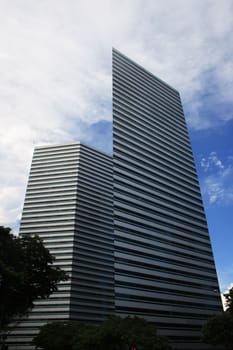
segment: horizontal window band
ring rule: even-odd
[[[148,130],[150,133],[152,129],[157,135],[159,133],[163,135],[163,141],[169,148],[172,141],[173,146],[176,146],[184,156],[192,155],[191,147],[189,143],[187,131],[182,131],[178,128],[176,124],[172,124],[162,118],[164,113],[159,114],[154,111],[145,110],[142,106],[138,106],[131,101],[123,100],[113,100],[113,112],[114,116],[113,125],[113,135],[115,131],[115,125],[120,122],[129,124],[135,122],[133,129],[139,123],[143,130]],[[146,114],[146,120],[144,119]],[[182,142],[178,142],[179,139]]]
[[[150,249],[138,246],[131,245],[126,243],[118,242],[116,238],[115,243],[115,250],[116,262],[118,256],[122,256],[123,254],[131,256],[135,258],[135,263],[138,257],[144,258],[146,255],[146,259],[151,260],[159,261],[160,260],[166,262],[173,262],[178,265],[183,266],[192,267],[192,268],[196,265],[200,267],[204,264],[203,268],[209,268],[210,264],[214,267],[213,259],[202,259],[194,256],[188,253],[189,254],[184,255],[176,253],[173,251],[160,248],[154,249]]]
[[[143,175],[138,175],[133,172],[132,169],[125,169],[124,165],[123,167],[118,165],[114,177],[114,195],[117,196],[118,191],[126,196],[129,189],[137,191],[142,193],[146,195],[151,195],[152,197],[161,198],[161,202],[163,202],[163,198],[167,197],[175,203],[177,201],[189,206],[198,211],[204,213],[202,204],[201,197],[198,198],[189,196],[187,192],[181,191],[177,191],[176,187],[171,187],[167,188],[167,182],[163,182],[159,181],[160,179],[144,179]]]
[[[125,131],[127,132],[127,136],[131,134],[135,139],[134,143],[132,137],[130,142],[135,144],[134,150],[138,151],[139,147],[145,149],[148,158],[150,154],[153,159],[154,155],[162,161],[168,162],[176,165],[177,167],[179,163],[180,168],[187,168],[187,171],[192,175],[196,176],[196,171],[194,166],[192,163],[193,159],[190,153],[185,156],[178,151],[179,147],[174,147],[174,136],[169,136],[173,138],[171,144],[164,142],[164,137],[161,142],[162,137],[157,138],[153,129],[153,136],[154,140],[151,143],[152,131],[148,126],[150,132],[143,130],[146,128],[141,125],[138,127],[134,127],[138,120],[135,120],[130,123],[124,120],[125,121],[115,122],[114,131],[117,136],[114,140],[114,149],[121,138],[123,143],[130,145],[129,144],[127,137],[124,143],[124,137],[120,133],[119,135],[119,130]],[[136,136],[139,135],[140,136],[143,131],[143,139],[141,138],[139,143]],[[130,128],[132,132],[132,129],[137,132],[131,133]],[[163,146],[163,149],[160,148]]]
[[[172,97],[176,99],[180,97],[178,91],[160,79],[155,76],[147,70],[136,63],[130,60],[117,51],[113,49],[113,77],[115,74],[118,63],[121,68],[125,70],[129,69],[128,70],[131,75],[135,72],[135,75],[140,77],[141,79],[146,80],[147,83],[151,83],[153,87],[157,87],[160,89],[164,89],[164,93],[165,91],[172,99]]]
[[[146,79],[141,79],[135,74],[131,75],[128,69],[124,69],[119,65],[115,63],[115,72],[117,72],[118,73],[114,75],[114,82],[120,82],[118,83],[124,82],[125,86],[133,89],[140,93],[140,92],[144,86],[143,91],[147,92],[148,96],[152,96],[152,98],[157,99],[162,102],[166,105],[168,105],[172,108],[174,106],[179,113],[183,114],[181,103],[179,96],[171,96],[164,92],[164,90],[160,87],[154,86],[156,85],[150,86],[152,85],[144,80]]]
[[[195,224],[203,224],[206,228],[206,221],[203,213],[198,215],[194,210],[187,210],[183,207],[178,205],[172,205],[166,201],[165,201],[160,197],[156,200],[153,201],[153,197],[148,199],[147,196],[138,195],[138,194],[133,195],[127,191],[127,194],[122,193],[115,190],[115,194],[114,199],[115,205],[119,206],[122,204],[131,205],[132,207],[151,210],[159,215],[159,213],[165,214],[170,217],[177,217],[184,221],[188,221],[189,223],[194,221]]]
[[[180,129],[185,131],[185,126],[183,113],[181,108],[177,109],[175,105],[171,106],[163,100],[150,96],[150,92],[148,90],[140,91],[141,92],[135,90],[137,89],[131,90],[128,83],[128,87],[122,79],[114,79],[113,86],[113,101],[115,97],[116,98],[123,99],[125,98],[130,101],[135,101],[137,103],[157,112],[162,111],[166,114],[169,113],[169,122],[173,122],[177,124],[180,128]]]

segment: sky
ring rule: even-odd
[[[0,224],[11,227],[17,234],[21,214],[33,149],[37,145],[82,141],[111,154],[111,124],[112,120],[111,81],[111,51],[114,47],[178,90],[181,96],[191,141],[208,223],[221,290],[225,291],[233,281],[233,260],[232,256],[233,236],[233,86],[233,0],[84,0],[0,0],[0,148]]]

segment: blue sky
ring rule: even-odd
[[[191,140],[209,227],[221,289],[224,291],[233,281],[233,260],[231,254],[233,243],[232,226],[233,222],[233,91],[233,43],[232,39],[233,25],[233,0],[146,0],[95,0],[44,0],[40,1],[14,0],[2,0],[0,15],[0,114],[1,118],[0,139],[0,204],[0,223],[11,227],[17,232],[21,213],[33,149],[35,145],[69,142],[80,140],[107,152],[111,152],[111,50],[113,46],[180,91]]]
[[[226,290],[233,280],[233,262],[232,255],[233,237],[232,233],[233,223],[233,155],[233,121],[229,121],[216,128],[196,131],[190,130],[190,134],[194,157],[199,178],[209,230],[212,243],[219,281],[222,291]]]

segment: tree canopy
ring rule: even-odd
[[[34,343],[37,347],[41,347],[46,350],[72,350],[74,342],[77,337],[79,338],[81,333],[83,332],[84,328],[88,328],[84,324],[77,321],[58,321],[56,322],[49,323],[41,327],[40,332],[34,339]]]
[[[233,349],[233,286],[228,292],[224,294],[226,301],[226,311],[219,315],[213,316],[204,324],[202,332],[203,334],[203,340],[207,343],[216,346],[224,346],[224,348],[229,350]]]
[[[0,226],[0,310],[0,330],[4,329],[15,317],[22,316],[33,307],[33,301],[37,298],[47,298],[52,292],[57,291],[57,282],[68,279],[65,272],[53,265],[55,259],[44,246],[42,239],[37,236],[26,235],[21,237],[15,236],[11,233],[11,229]]]
[[[209,319],[206,323],[203,328],[203,340],[207,343],[216,346],[222,346],[226,349],[232,350],[233,348],[233,318],[231,314],[226,312],[224,312],[224,313],[218,316],[214,316]]]
[[[155,325],[147,323],[144,319],[136,317],[129,317],[123,318],[114,316],[99,326],[94,326],[86,325],[77,321],[55,322],[44,325],[41,329],[39,334],[34,338],[34,342],[37,347],[41,347],[45,350],[100,350],[131,350],[135,349],[140,350],[167,350],[171,349],[168,340],[164,337],[158,337]]]
[[[129,317],[123,318],[114,316],[102,324],[99,330],[99,333],[101,341],[101,345],[100,349],[105,350],[130,350],[135,348],[141,350],[170,349],[168,341],[165,337],[159,337],[157,334],[157,330],[155,325],[151,323],[148,323],[145,319],[137,317]]]
[[[225,304],[226,308],[226,311],[232,315],[233,315],[233,286],[228,292],[224,294],[224,296],[226,300]]]

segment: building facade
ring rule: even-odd
[[[121,316],[137,315],[157,324],[161,334],[169,336],[173,341],[176,349],[201,349],[204,345],[200,343],[201,327],[204,321],[211,315],[222,311],[217,278],[210,240],[189,138],[179,95],[177,91],[117,51],[113,50],[113,152],[114,198],[115,266],[115,299],[116,313]]]
[[[219,289],[211,246],[199,185],[179,93],[174,89],[117,51],[113,49],[113,157],[78,142],[64,145],[37,147],[34,152],[20,229],[20,234],[37,234],[42,237],[46,246],[56,257],[56,264],[69,273],[71,279],[60,284],[57,292],[46,300],[36,301],[36,305],[29,317],[19,324],[9,339],[10,349],[32,349],[30,342],[40,326],[48,321],[74,319],[95,323],[101,322],[113,313],[122,316],[135,315],[156,323],[160,334],[170,337],[176,350],[199,350],[209,348],[200,343],[201,327],[207,318],[222,311]]]
[[[25,350],[34,349],[31,343],[40,326],[50,321],[77,319],[84,321],[96,323],[104,321],[109,315],[114,313],[114,299],[113,208],[112,157],[78,142],[70,144],[53,146],[37,147],[34,152],[25,199],[20,230],[20,235],[37,234],[43,239],[45,245],[56,258],[56,264],[68,273],[70,277],[68,281],[60,283],[57,292],[52,294],[48,299],[35,301],[35,306],[29,316],[19,323],[8,339],[9,349]]]

